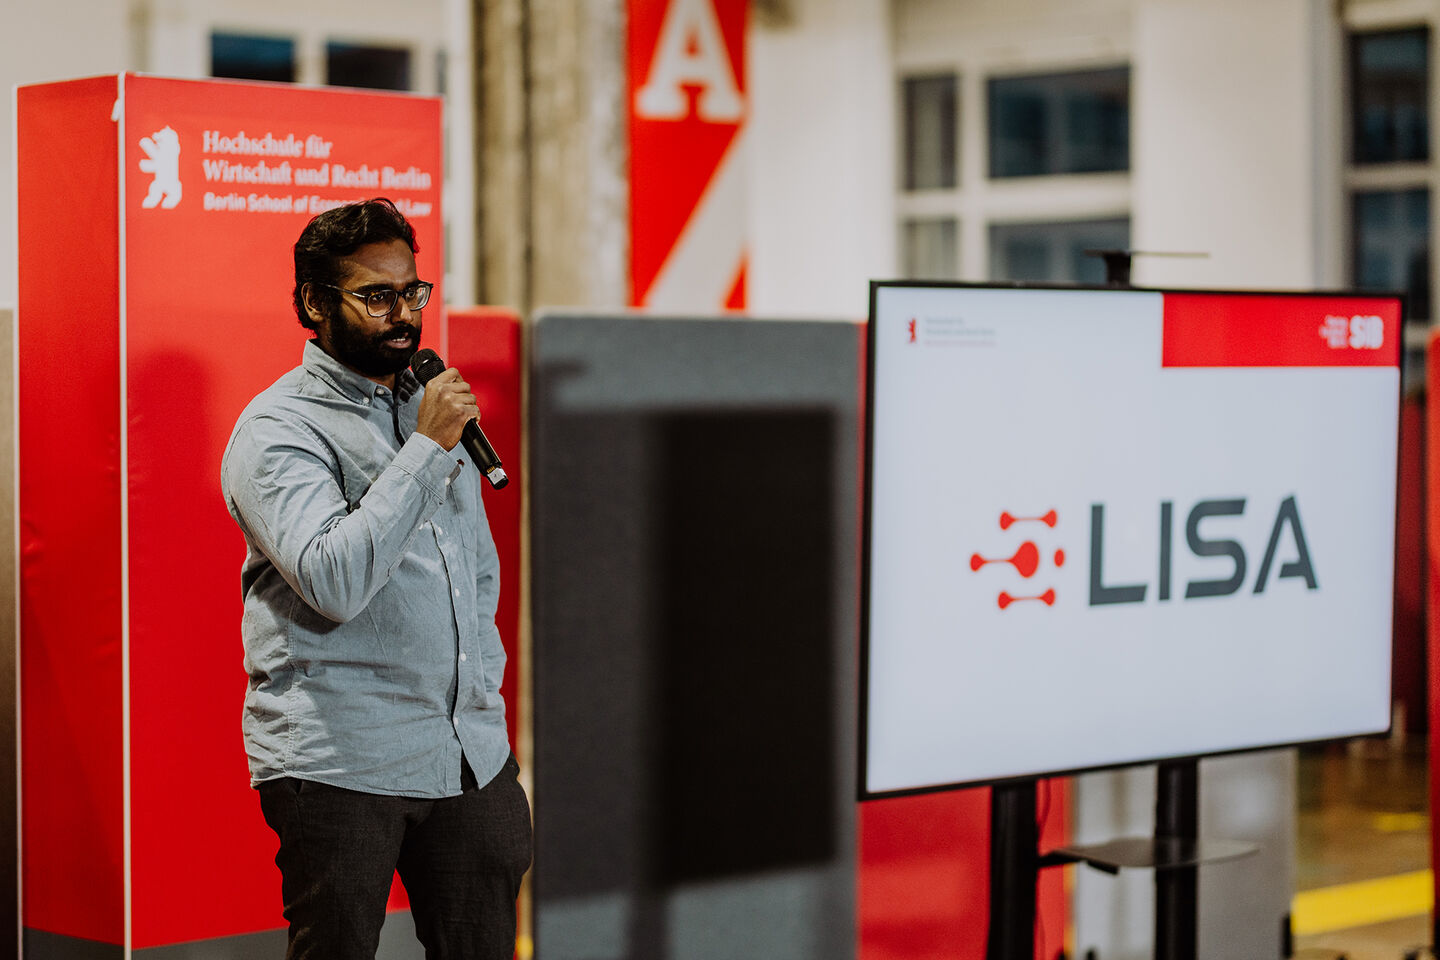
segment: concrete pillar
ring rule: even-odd
[[[752,5],[747,82],[751,107],[749,126],[749,311],[758,315],[838,316],[859,319],[868,311],[868,280],[893,277],[897,268],[895,199],[896,167],[895,75],[890,0],[793,0]]]
[[[622,307],[626,300],[628,265],[628,148],[625,102],[625,17],[623,0],[578,4],[554,0],[475,0],[473,20],[477,53],[475,148],[479,216],[478,295],[482,302],[514,307],[524,313],[543,305]]]

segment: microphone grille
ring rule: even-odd
[[[410,369],[419,382],[423,385],[445,370],[445,364],[434,350],[427,348],[417,350],[410,360]]]

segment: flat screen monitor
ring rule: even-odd
[[[877,281],[871,290],[863,563],[860,796],[869,798],[1379,733],[1389,728],[1402,304],[1400,296],[1022,287]]]

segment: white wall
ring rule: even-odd
[[[1136,6],[1133,111],[1133,245],[1140,250],[1207,252],[1205,260],[1138,259],[1135,281],[1148,285],[1308,287],[1317,281],[1317,238],[1326,230],[1338,233],[1338,224],[1322,225],[1316,217],[1322,152],[1339,158],[1318,141],[1317,106],[1338,117],[1340,103],[1315,103],[1326,89],[1315,75],[1315,18],[1324,16],[1322,5],[1303,0],[1149,0]]]
[[[791,0],[789,24],[777,26],[752,25],[749,36],[748,88],[752,111],[749,123],[749,312],[763,316],[827,316],[862,319],[868,311],[868,280],[893,276],[896,269],[894,196],[895,170],[895,101],[888,0]]]

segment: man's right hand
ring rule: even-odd
[[[459,443],[465,425],[472,420],[478,420],[480,414],[475,397],[457,369],[452,366],[426,383],[418,413],[417,432],[433,439],[449,452]]]

